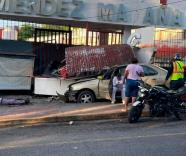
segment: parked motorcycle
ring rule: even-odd
[[[183,87],[175,91],[169,89],[165,86],[154,86],[152,87],[142,81],[140,81],[139,84],[139,93],[136,102],[133,103],[131,108],[129,111],[128,119],[129,123],[134,123],[138,121],[141,116],[142,112],[145,107],[145,105],[146,103],[149,107],[150,116],[153,117],[169,116],[173,115],[178,119],[180,120],[183,115],[186,114],[186,101],[184,98],[185,95],[186,97],[186,87]]]

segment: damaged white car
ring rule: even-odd
[[[71,101],[79,103],[92,103],[98,100],[99,99],[106,99],[111,100],[112,88],[112,79],[116,72],[124,73],[124,71],[127,65],[119,65],[121,66],[116,66],[111,68],[106,71],[101,75],[96,78],[83,79],[69,85],[68,89],[65,94],[65,101],[67,102],[71,102]],[[163,84],[167,73],[167,70],[152,64],[141,64],[144,70],[144,77],[142,77],[142,80],[151,85],[159,85]],[[121,98],[119,93],[117,94],[116,95],[116,99],[120,99]]]

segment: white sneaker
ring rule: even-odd
[[[112,101],[111,104],[114,104],[115,102],[116,101]]]

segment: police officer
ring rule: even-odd
[[[181,58],[181,55],[178,53],[177,52],[175,56],[172,60],[168,69],[168,71],[167,75],[165,79],[165,84],[169,78],[170,80],[170,89],[175,90],[176,90],[181,87],[184,86],[184,64]]]

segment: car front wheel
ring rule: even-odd
[[[91,103],[95,102],[95,98],[94,94],[90,91],[81,91],[78,96],[77,98],[77,102],[80,103]]]

